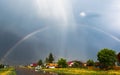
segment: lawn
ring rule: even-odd
[[[12,68],[6,68],[0,69],[0,75],[16,75],[14,68],[10,67]]]
[[[60,75],[120,75],[120,70],[114,71],[116,70],[102,71],[98,71],[85,69],[75,68],[57,68],[53,69],[44,69],[45,71],[50,72],[58,73]]]

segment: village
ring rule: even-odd
[[[46,75],[46,73],[50,75],[51,75],[50,72],[51,74],[52,72],[52,75],[56,74],[64,75],[65,74],[75,75],[78,74],[78,75],[81,74],[88,74],[92,75],[93,73],[98,75],[101,74],[109,75],[110,74],[112,75],[117,74],[119,75],[120,74],[119,70],[120,72],[120,52],[118,53],[117,53],[113,50],[106,48],[101,49],[98,53],[97,56],[98,61],[93,61],[95,60],[90,59],[85,62],[79,61],[80,60],[75,60],[67,61],[67,59],[63,58],[57,59],[59,60],[55,62],[55,59],[53,54],[51,53],[47,56],[44,62],[41,59],[36,62],[26,65],[19,65],[15,66],[2,64],[0,66],[1,72],[3,69],[7,69],[9,70],[4,72],[11,72],[15,73],[12,75],[16,75],[16,71],[19,70],[31,72],[31,71],[40,74],[38,73],[42,73]],[[74,73],[76,74],[71,74]]]
[[[59,59],[58,62],[54,62],[55,58],[54,60],[54,56],[51,52],[47,58],[46,59],[44,64],[41,59],[37,62],[35,63],[33,63],[25,67],[36,69],[34,70],[37,71],[44,69],[48,69],[59,68],[84,68],[90,70],[102,70],[100,69],[105,70],[113,69],[116,70],[120,70],[120,53],[119,53],[115,56],[118,56],[116,58],[116,62],[114,62],[114,64],[107,67],[105,67],[107,66],[102,64],[98,61],[96,61],[96,62],[91,59],[87,60],[89,61],[83,62],[78,60],[74,60],[68,61],[66,59],[62,58]]]

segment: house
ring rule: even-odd
[[[58,66],[58,64],[56,63],[47,63],[46,66],[46,68],[57,68]]]
[[[29,65],[32,67],[37,67],[38,64],[37,63],[33,63]]]
[[[80,62],[82,61],[74,60],[72,61],[67,62],[69,68],[70,67],[82,67],[86,66],[86,63]]]
[[[68,66],[71,67],[72,67],[72,66],[74,63],[74,61],[71,61],[67,62]]]

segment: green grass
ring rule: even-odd
[[[15,69],[12,67],[8,68],[4,68],[0,69],[0,75],[16,75]]]
[[[102,71],[98,71],[85,69],[75,68],[56,68],[54,69],[44,69],[45,71],[58,73],[60,75],[120,75],[120,70],[114,71],[116,70]]]

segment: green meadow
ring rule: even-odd
[[[120,75],[120,70],[110,70],[106,71],[94,70],[83,69],[77,68],[56,68],[52,69],[43,69],[48,72],[58,73],[60,75]]]
[[[9,68],[4,68],[0,69],[0,75],[16,75],[15,69],[11,67]]]

